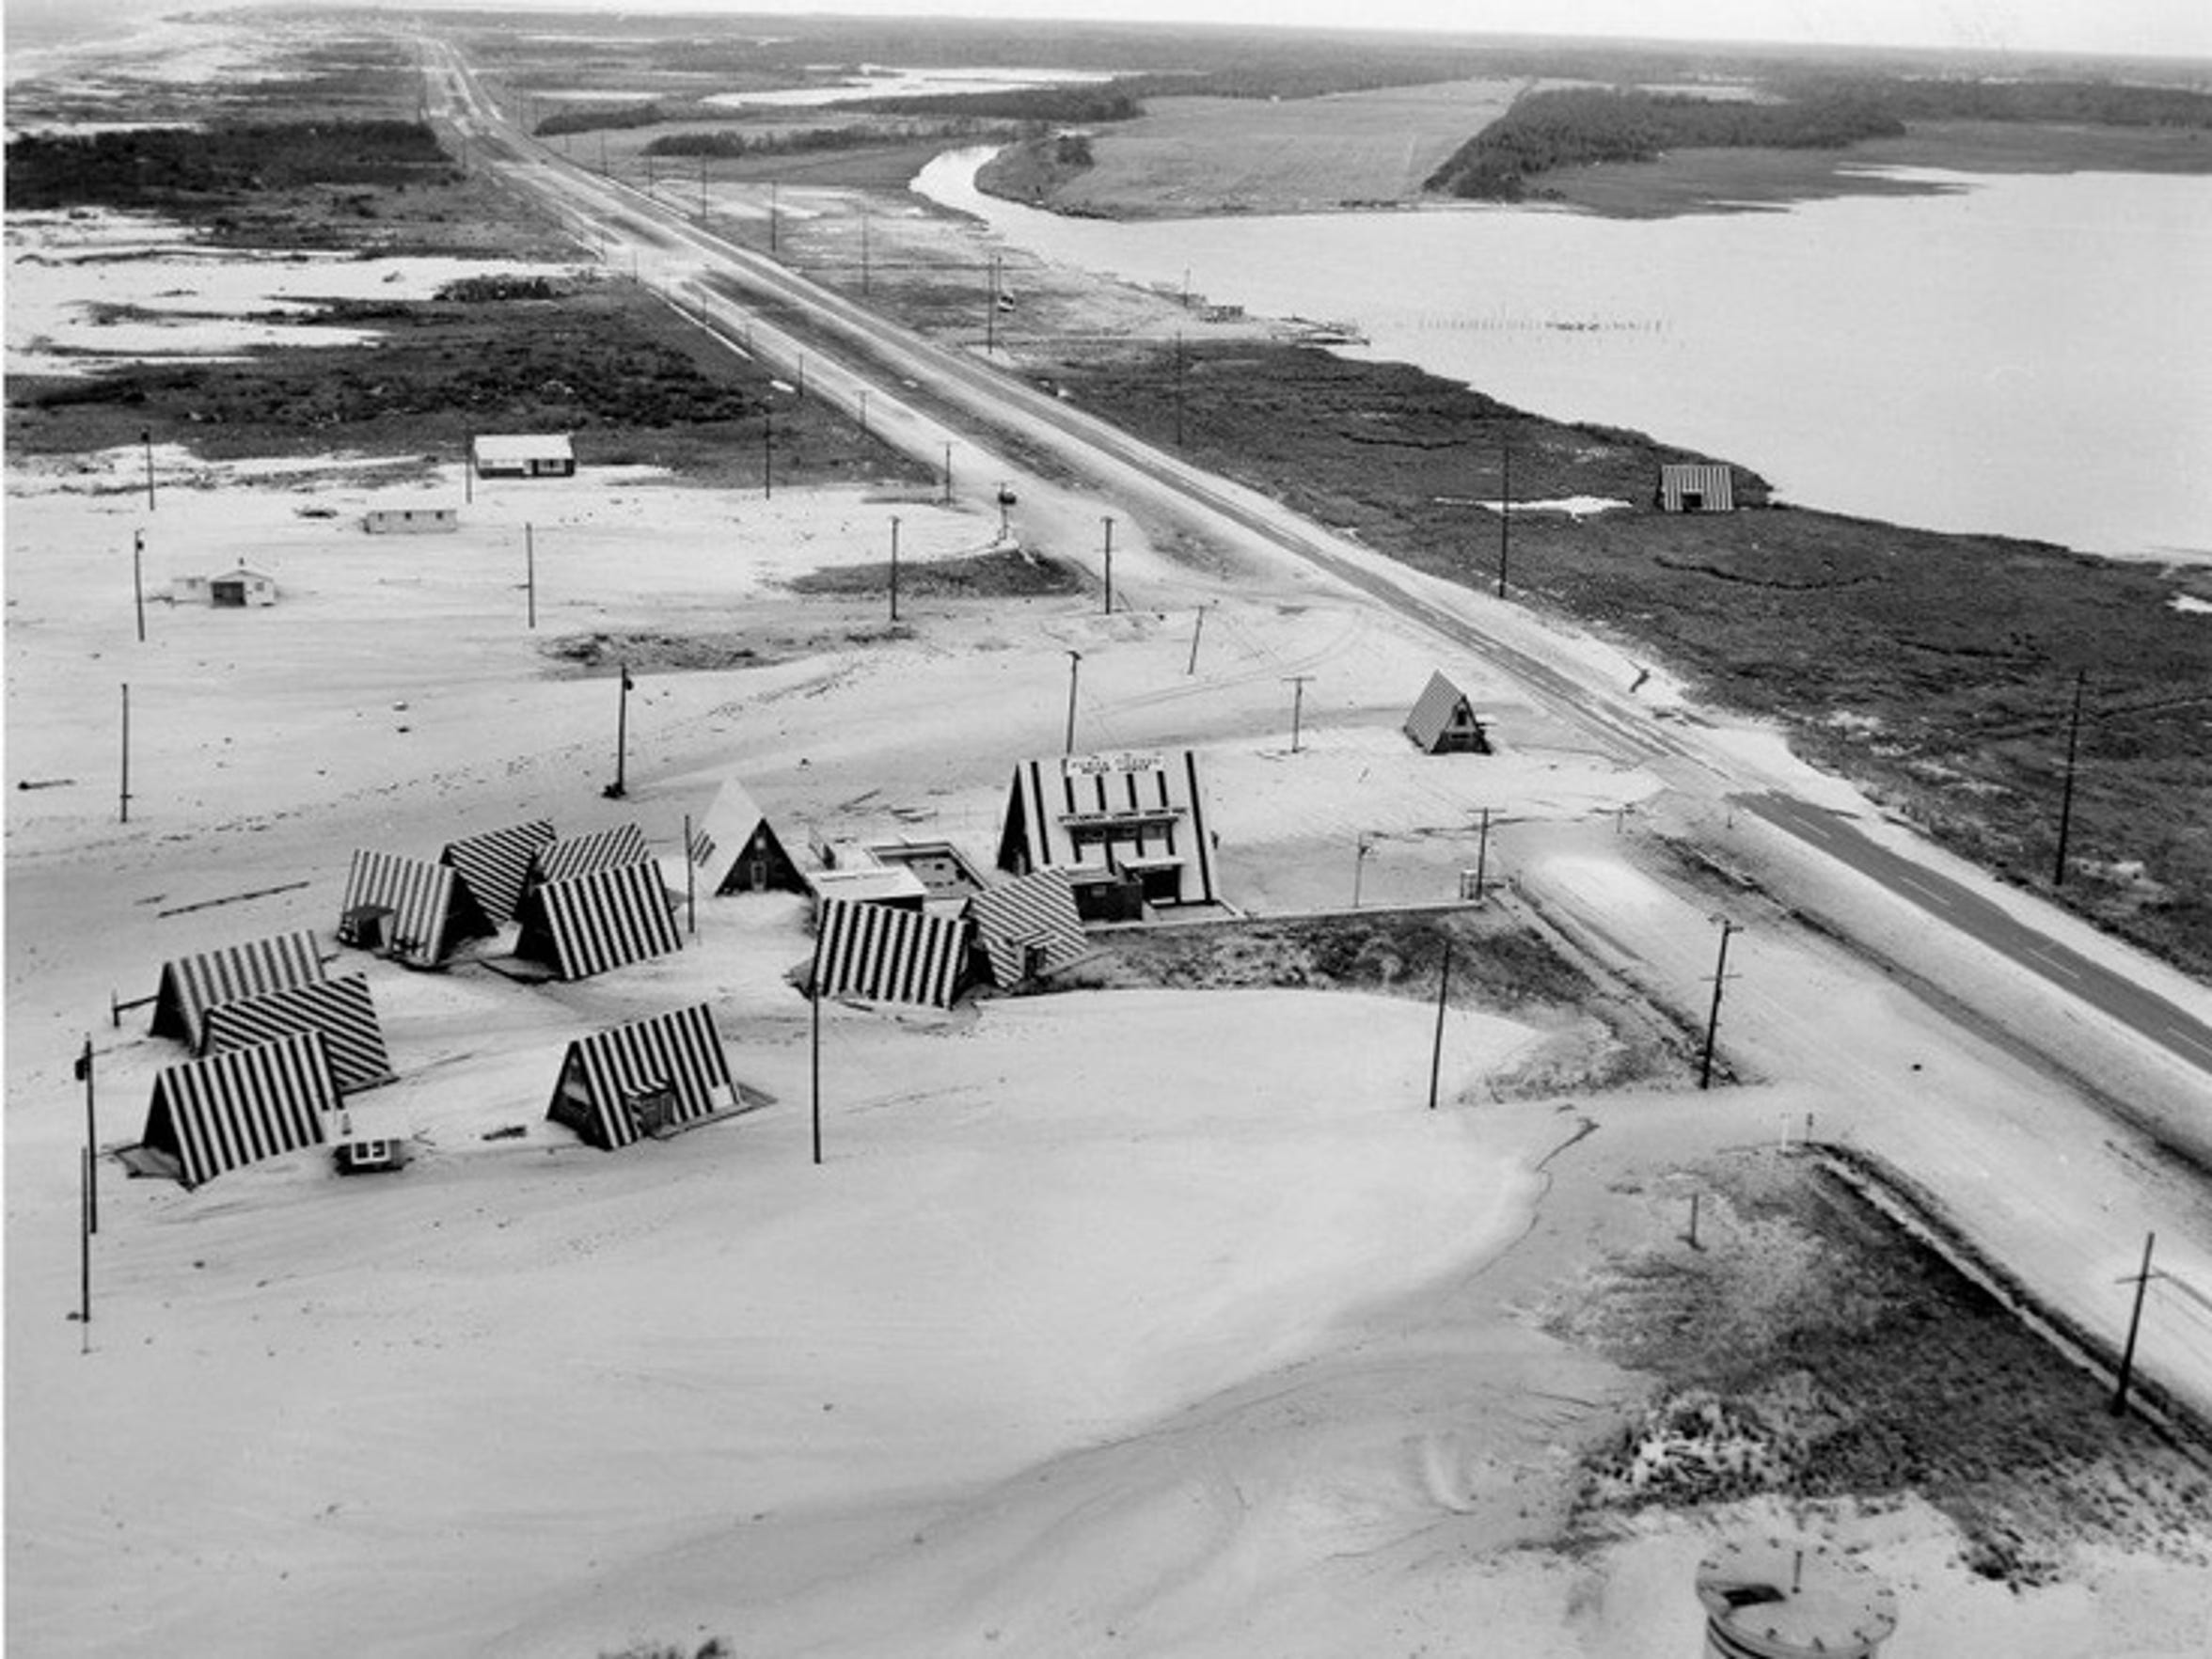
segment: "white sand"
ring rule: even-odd
[[[1533,1331],[1515,1311],[1651,1168],[1837,1113],[1934,1185],[1987,1195],[1967,1218],[2080,1297],[2114,1264],[2056,1261],[2065,1207],[2123,1196],[2190,1249],[2189,1193],[2113,1175],[2131,1154],[2078,1096],[1948,1025],[1853,960],[1776,924],[1746,950],[1730,1051],[1760,1086],[1490,1106],[1481,1082],[1542,1039],[1512,1022],[1458,1014],[1446,1032],[1446,1112],[1423,1113],[1429,1011],[1399,1000],[1284,992],[1066,994],[940,1018],[831,1008],[826,1024],[827,1166],[808,1164],[806,1012],[780,977],[807,949],[796,903],[707,902],[694,949],[579,986],[529,989],[472,973],[420,977],[366,960],[402,1079],[359,1111],[423,1142],[406,1174],[341,1183],[307,1155],[228,1176],[198,1193],[106,1177],[90,1355],[74,1323],[78,1043],[95,1038],[106,1139],[129,1139],[172,1044],[106,1024],[109,994],[146,995],[164,957],[301,925],[329,932],[351,846],[431,853],[455,831],[549,814],[567,830],[634,817],[664,852],[733,766],[788,834],[949,833],[988,863],[1011,762],[1060,743],[1069,648],[1082,650],[1082,744],[1197,744],[1208,759],[1228,896],[1262,910],[1348,903],[1361,832],[1367,903],[1446,897],[1485,805],[1501,814],[1494,865],[1609,940],[1662,1002],[1698,1008],[1710,939],[1693,900],[1636,865],[1620,814],[1672,812],[1654,775],[1615,767],[1483,667],[1259,561],[1224,584],[1159,558],[1125,508],[1114,617],[1090,598],[910,608],[908,635],[876,642],[877,606],[790,597],[780,577],[880,557],[893,511],[915,559],[987,545],[996,510],[825,491],[718,495],[636,475],[481,488],[457,536],[371,538],[356,516],[373,499],[455,503],[458,474],[396,488],[340,457],[303,471],[209,466],[165,449],[150,512],[138,450],[11,473],[8,526],[8,1633],[24,1653],[590,1653],[644,1635],[782,1653],[1515,1651],[1653,1659],[1695,1650],[1689,1571],[1721,1528],[1774,1525],[1767,1510],[1648,1524],[1573,1556],[1540,1551],[1574,1453],[1635,1382]],[[2204,1569],[2086,1556],[2064,1586],[2014,1595],[1966,1575],[1941,1518],[1916,1508],[1837,1525],[1898,1581],[1907,1612],[1890,1658],[2203,1653],[2212,1583]],[[708,996],[743,1079],[777,1097],[759,1114],[614,1156],[579,1147],[542,1114],[569,1035]],[[764,667],[642,676],[631,702],[630,800],[609,803],[613,683],[549,676],[543,640],[635,627],[745,636]],[[141,529],[152,584],[247,561],[278,577],[282,603],[256,613],[155,605],[135,641],[128,559]],[[1502,757],[1423,759],[1394,733],[1432,666],[1446,667],[1496,725]],[[1035,545],[1087,561],[1104,501],[1023,481],[1018,529]],[[119,687],[134,710],[131,823],[116,822]],[[2062,1155],[2085,1179],[2039,1181],[2036,1214],[2005,1209],[2015,1178]],[[1598,642],[1543,640],[1625,687],[1633,665]],[[535,533],[540,628],[523,628],[523,525]],[[1286,675],[1312,672],[1299,752],[1289,751]],[[1198,601],[1213,600],[1199,672],[1184,672]],[[1532,1172],[1586,1117],[1603,1127],[1539,1177]],[[17,268],[10,309],[58,267]],[[2183,1361],[2171,1320],[2145,1364]]]

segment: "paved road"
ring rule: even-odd
[[[1658,765],[1675,785],[1715,795],[1743,787],[1739,765],[1698,740],[1696,727],[1669,727],[1624,694],[1510,641],[1478,620],[1430,603],[1365,551],[1290,514],[1271,498],[1184,463],[962,351],[940,346],[754,251],[716,237],[667,205],[509,136],[498,114],[476,90],[457,55],[443,52],[446,113],[477,132],[481,153],[552,197],[576,217],[585,242],[607,229],[659,248],[683,247],[715,275],[681,284],[670,301],[733,344],[765,345],[786,359],[803,349],[810,387],[846,403],[871,395],[879,436],[896,416],[929,441],[912,446],[924,461],[950,432],[913,413],[924,402],[1002,440],[1012,452],[1042,450],[1084,478],[1122,495],[1140,494],[1204,526],[1206,519],[1262,537],[1500,669],[1604,753],[1627,765]],[[1735,798],[1768,823],[1876,881],[1942,923],[1996,950],[2212,1078],[2212,1025],[2061,944],[1957,883],[1870,841],[1837,814],[1771,791]],[[779,328],[771,316],[803,321],[804,339]]]
[[[1936,921],[1973,939],[2148,1038],[2194,1066],[2212,1072],[2212,1026],[2142,986],[2058,942],[1963,885],[1872,841],[1839,813],[1773,792],[1731,797],[1735,804],[1817,848],[1919,907]]]

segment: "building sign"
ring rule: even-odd
[[[1064,776],[1071,778],[1139,773],[1154,773],[1165,770],[1164,758],[1157,751],[1118,751],[1063,758]]]

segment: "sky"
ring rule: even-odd
[[[830,12],[914,16],[948,15],[1403,28],[1439,31],[1955,47],[2024,52],[2088,52],[2212,57],[2212,0],[630,0],[634,9],[745,13]],[[222,9],[218,0],[5,0],[9,33],[28,38],[62,17],[80,24],[196,9]],[[514,10],[610,9],[605,0],[425,0]]]

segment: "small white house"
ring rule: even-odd
[[[571,438],[564,434],[475,435],[471,444],[471,457],[478,477],[567,477],[576,474],[576,461]]]
[[[363,521],[364,531],[373,534],[417,534],[456,532],[458,529],[458,508],[448,507],[379,507],[368,509]]]
[[[209,578],[207,584],[209,602],[215,607],[256,608],[276,605],[278,587],[272,577],[242,565],[228,573]]]

